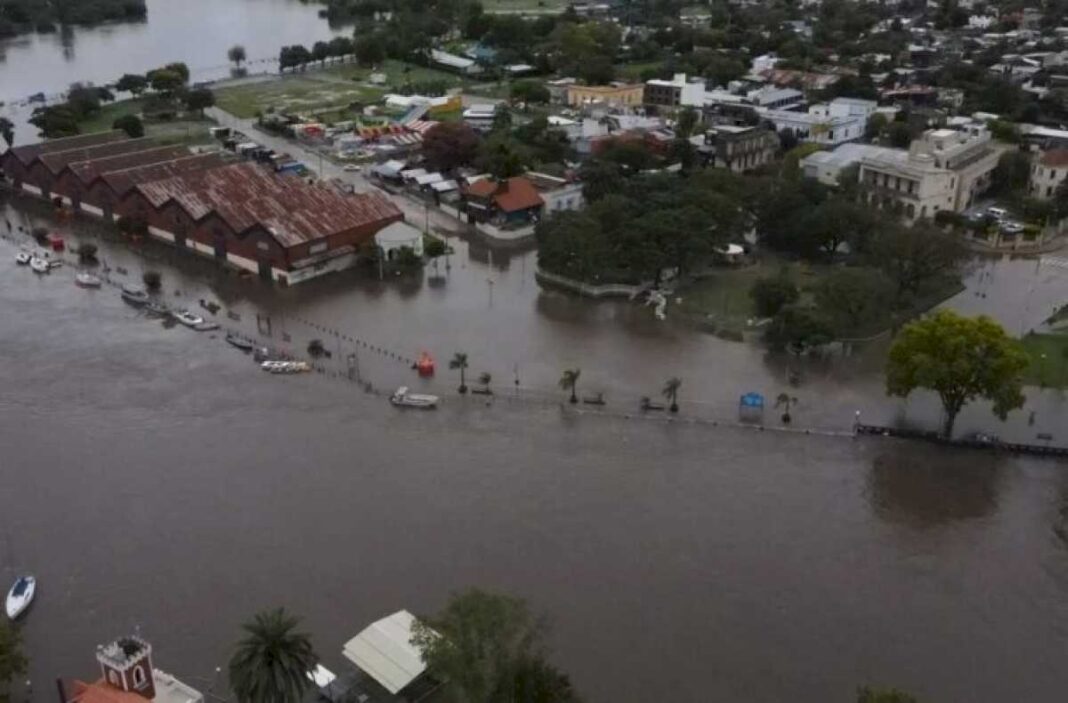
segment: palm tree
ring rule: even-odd
[[[242,63],[246,60],[246,49],[241,45],[235,45],[228,50],[228,59],[232,62],[240,69]]]
[[[247,636],[239,642],[229,663],[229,676],[232,689],[239,703],[298,703],[311,684],[306,674],[317,666],[318,659],[313,650],[308,635],[295,631],[299,619],[279,609],[257,613],[252,620],[242,626]]]
[[[790,412],[790,408],[798,403],[798,399],[784,392],[777,395],[775,408],[782,407],[783,409],[783,413],[781,419],[784,424],[789,424],[792,418]]]
[[[467,354],[463,353],[457,352],[449,363],[449,368],[455,370],[459,370],[460,374],[460,380],[459,393],[464,394],[468,389],[465,380],[465,371],[468,366]]]
[[[573,404],[578,402],[576,391],[577,382],[581,374],[581,370],[577,368],[575,369],[568,369],[564,371],[559,382],[559,387],[564,390],[570,390],[570,395],[569,402]]]
[[[666,400],[670,401],[670,411],[674,413],[678,413],[678,409],[677,399],[679,390],[682,384],[682,380],[677,377],[671,377],[666,381],[662,390],[662,394]]]

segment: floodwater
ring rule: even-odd
[[[421,338],[441,360],[459,343],[472,354],[472,372],[492,364],[500,389],[496,403],[450,395],[435,413],[405,413],[335,376],[270,377],[214,334],[165,327],[122,304],[114,290],[79,291],[68,267],[41,279],[12,263],[14,245],[0,240],[0,526],[6,537],[1,570],[33,570],[42,584],[25,626],[35,701],[53,700],[55,675],[94,676],[94,645],[135,629],[154,643],[156,664],[205,690],[226,690],[214,668],[224,666],[241,621],[260,608],[283,605],[300,614],[327,666],[341,669],[340,645],[372,620],[400,608],[433,613],[454,590],[474,585],[520,594],[552,622],[551,653],[590,701],[847,701],[859,684],[897,685],[931,701],[1061,701],[1068,677],[1061,661],[1068,642],[1068,478],[1061,463],[960,452],[889,440],[793,434],[574,414],[555,403],[507,401],[513,356],[525,387],[549,388],[562,363],[581,364],[592,385],[636,391],[673,372],[702,389],[773,383],[778,373],[752,349],[675,327],[657,327],[636,307],[591,304],[536,292],[528,253],[505,257],[456,240],[445,282],[358,284],[343,276],[304,288],[269,292],[256,283],[209,277],[204,268],[159,262],[171,302],[211,295],[243,318],[226,322],[251,332],[253,309],[271,317],[274,344],[286,329],[295,347],[308,337],[301,319],[335,324],[380,347],[415,355]],[[830,369],[801,383],[799,419],[813,406],[874,402],[879,379]],[[415,381],[402,363],[358,344],[362,372],[379,387]],[[105,259],[136,277],[145,265],[139,256],[105,243]],[[428,387],[448,393],[456,377],[443,371]]]
[[[73,82],[109,83],[126,73],[141,73],[169,62],[182,61],[190,67],[192,82],[223,78],[231,73],[226,51],[236,43],[245,47],[249,60],[245,66],[251,74],[277,70],[278,51],[283,45],[308,44],[351,32],[351,27],[331,27],[317,13],[324,6],[292,0],[147,0],[148,13],[145,22],[123,22],[90,27],[75,27],[49,34],[28,34],[0,41],[0,102],[7,102],[8,113],[21,127],[30,107],[22,104],[29,96],[42,92],[51,97],[66,90]],[[15,132],[20,143],[34,141],[35,131],[28,127]]]

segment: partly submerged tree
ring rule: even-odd
[[[228,50],[227,54],[229,61],[235,64],[237,68],[240,68],[242,63],[246,60],[247,56],[245,48],[241,45],[235,45]]]
[[[458,389],[459,393],[464,394],[468,390],[465,379],[465,372],[468,367],[468,358],[466,353],[456,352],[449,363],[449,368],[453,370],[459,370],[460,376],[460,385]]]
[[[6,619],[0,620],[0,701],[10,701],[9,685],[14,679],[25,674],[27,667],[27,660],[23,652],[20,632],[14,625]]]
[[[967,318],[948,310],[941,310],[933,315],[906,325],[898,335],[890,349],[886,372],[887,394],[905,397],[918,388],[930,389],[939,395],[945,414],[943,436],[951,438],[956,418],[963,407],[977,397],[992,401],[994,414],[1003,421],[1009,412],[1022,406],[1025,400],[1022,390],[1022,375],[1028,365],[1028,357],[1018,342],[1008,336],[1002,327],[988,317]]]
[[[662,391],[664,398],[670,402],[669,408],[671,412],[678,412],[678,405],[677,401],[679,390],[682,384],[682,380],[678,377],[671,377],[666,381]]]
[[[6,144],[9,149],[12,146],[14,138],[14,124],[7,117],[0,117],[0,136]]]
[[[563,373],[559,381],[559,387],[563,390],[570,391],[570,395],[569,402],[573,404],[577,403],[578,399],[576,394],[577,382],[581,374],[581,370],[577,368],[575,369],[566,369]]]
[[[857,703],[918,703],[918,700],[913,696],[895,688],[887,689],[876,689],[865,686],[858,689],[857,694]]]
[[[232,689],[239,703],[298,703],[312,683],[306,674],[315,668],[318,662],[308,635],[296,630],[299,619],[279,608],[256,614],[252,620],[242,626],[247,635],[238,643],[229,663],[229,676]]]
[[[784,409],[781,418],[781,419],[784,424],[789,424],[792,420],[790,409],[798,403],[798,399],[782,391],[777,397],[775,407]]]

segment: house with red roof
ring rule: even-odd
[[[523,175],[501,180],[486,177],[469,183],[461,189],[461,211],[466,212],[470,222],[486,222],[498,226],[519,227],[535,223],[540,219],[545,203],[534,184]]]

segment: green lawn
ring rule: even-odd
[[[313,74],[305,75],[283,76],[275,80],[221,89],[216,92],[217,105],[224,110],[241,118],[251,118],[273,109],[275,111],[328,112],[347,107],[352,103],[373,103],[381,99],[384,92],[378,89],[355,85],[350,86],[340,82],[316,79]]]
[[[210,141],[209,129],[214,123],[206,118],[201,119],[190,116],[186,118],[163,122],[145,122],[145,136],[154,138],[162,144],[197,144]],[[120,117],[131,114],[140,116],[144,103],[143,99],[132,99],[103,105],[100,111],[87,120],[78,124],[82,133],[89,133],[110,130],[115,120]]]
[[[1064,388],[1068,387],[1068,334],[1032,334],[1024,337],[1021,341],[1031,360],[1031,364],[1026,374],[1026,383],[1044,387]]]
[[[402,88],[406,83],[440,82],[446,84],[450,87],[462,87],[468,83],[467,79],[457,74],[433,68],[416,65],[388,58],[381,66],[374,70],[354,64],[342,64],[331,66],[325,69],[324,73],[355,81],[366,81],[372,73],[383,73],[386,77],[386,85],[382,88],[397,89]]]
[[[661,60],[654,61],[620,64],[615,67],[618,78],[622,80],[640,81],[642,72],[651,69],[658,69],[664,64]]]
[[[562,11],[568,6],[568,0],[483,0],[482,5],[486,12],[495,12],[504,11],[508,12],[525,11],[539,11],[543,12],[554,11]]]

